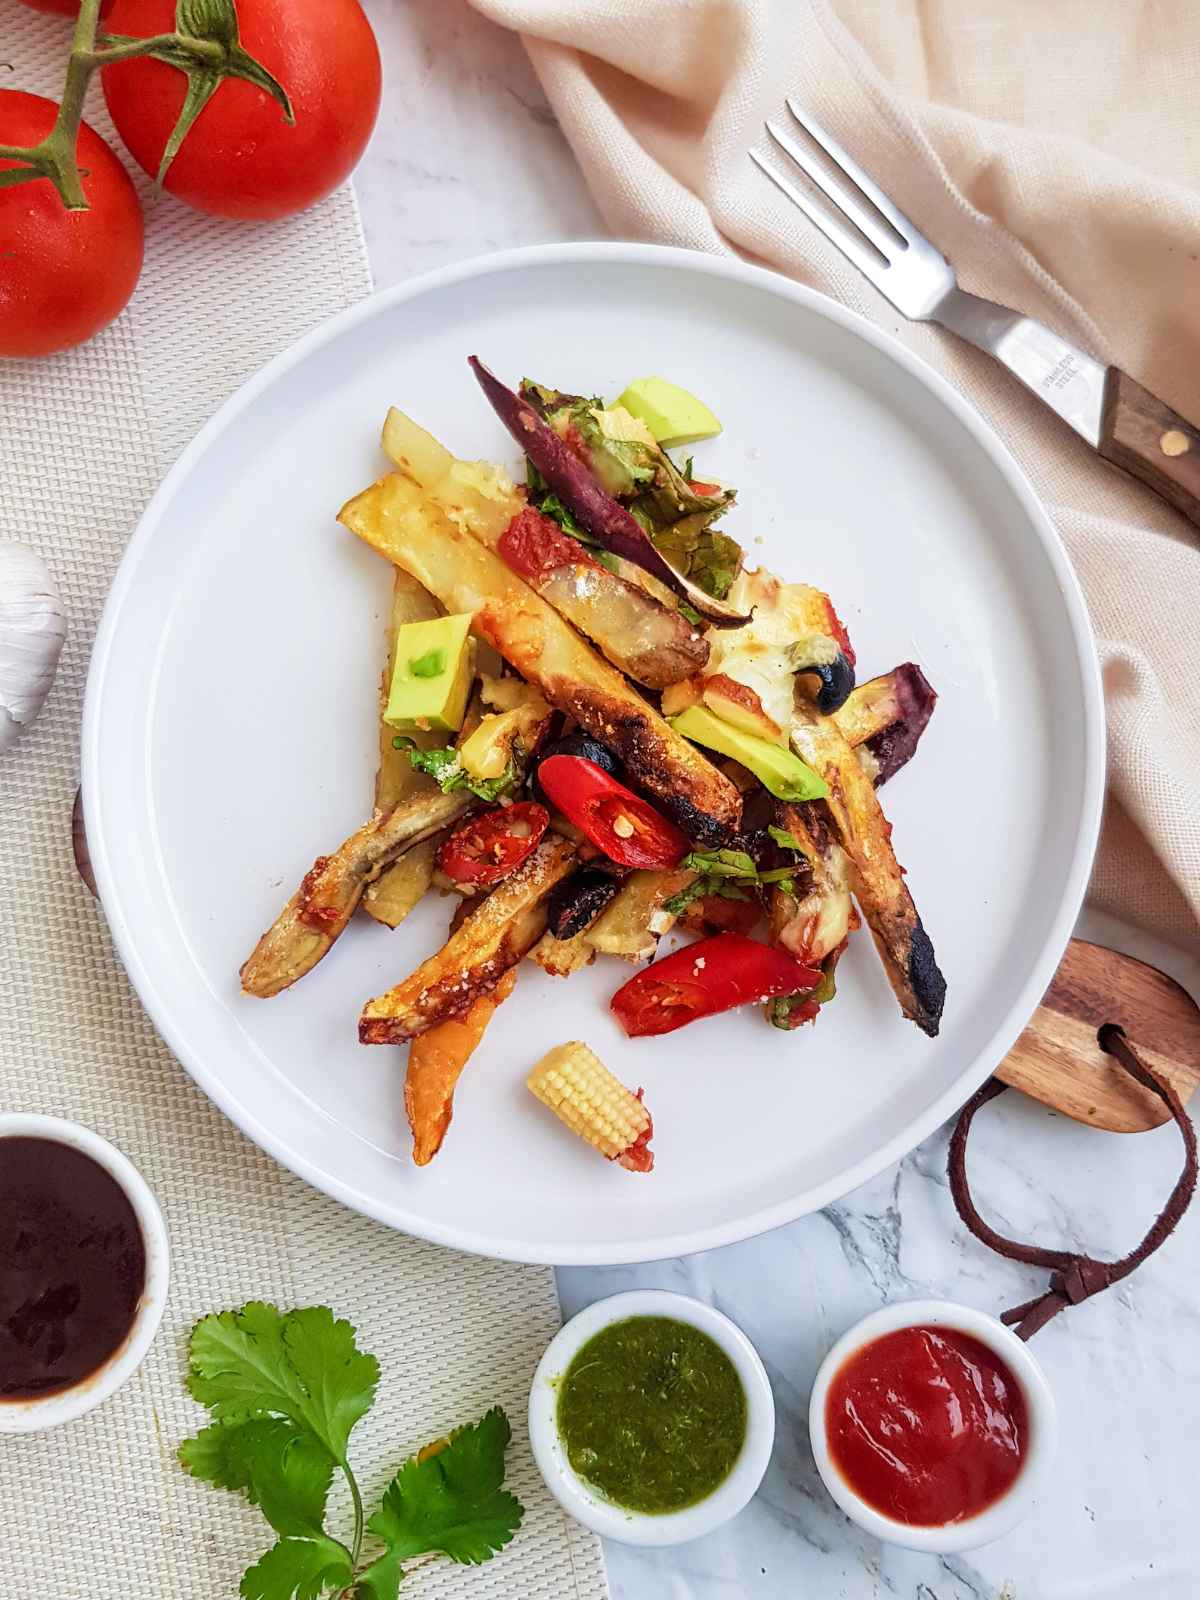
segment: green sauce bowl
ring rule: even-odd
[[[664,1546],[684,1543],[713,1531],[741,1511],[760,1486],[774,1442],[775,1416],[771,1387],[760,1358],[745,1334],[723,1314],[696,1299],[663,1291],[644,1290],[621,1294],[593,1303],[568,1322],[548,1347],[535,1374],[529,1404],[529,1430],[534,1456],[545,1482],[562,1506],[581,1523],[605,1537],[633,1545]],[[672,1510],[636,1510],[619,1503],[572,1466],[561,1428],[560,1404],[564,1383],[570,1381],[569,1402],[591,1375],[571,1366],[579,1352],[598,1336],[632,1319],[662,1319],[685,1326],[678,1343],[695,1362],[695,1384],[702,1386],[710,1379],[722,1381],[729,1400],[728,1369],[695,1334],[705,1335],[731,1365],[744,1401],[744,1428],[738,1441],[713,1439],[713,1449],[697,1450],[696,1482],[702,1495]],[[664,1406],[660,1374],[654,1372],[643,1415],[658,1429],[669,1419],[670,1405]],[[681,1425],[702,1423],[703,1411],[697,1415],[695,1390],[687,1388],[686,1371],[680,1387]],[[578,1436],[579,1404],[564,1408],[569,1431]],[[630,1373],[629,1408],[638,1410],[636,1373]],[[685,1496],[687,1490],[672,1485],[666,1498]],[[592,1347],[602,1354],[612,1343],[611,1336]],[[601,1481],[611,1475],[600,1469],[591,1476]]]

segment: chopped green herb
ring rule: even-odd
[[[710,514],[701,513],[664,525],[652,525],[648,528],[655,546],[675,569],[719,600],[725,597],[741,569],[743,558],[741,546],[727,535],[708,525]],[[636,518],[639,507],[631,508]]]
[[[683,868],[715,876],[757,879],[758,870],[751,856],[743,851],[732,849],[718,849],[705,852],[692,852],[686,855],[681,864]]]
[[[810,990],[776,998],[772,1000],[768,1008],[768,1018],[773,1025],[789,1032],[799,1025],[792,1014],[809,1004],[824,1005],[836,996],[835,970],[838,952],[834,951],[822,962],[822,976],[820,982]]]
[[[186,1471],[215,1487],[243,1493],[278,1534],[277,1542],[243,1576],[239,1591],[244,1600],[314,1600],[325,1593],[362,1600],[397,1600],[405,1559],[438,1552],[467,1565],[487,1561],[512,1539],[524,1514],[519,1502],[504,1488],[505,1452],[512,1433],[504,1412],[494,1407],[478,1423],[455,1431],[436,1453],[423,1453],[405,1462],[384,1492],[380,1509],[364,1524],[361,1493],[347,1456],[350,1433],[373,1404],[380,1371],[375,1357],[358,1350],[354,1327],[321,1305],[285,1312],[260,1301],[207,1317],[196,1325],[190,1338],[188,1389],[211,1413],[212,1422],[180,1446],[179,1457]],[[328,1496],[336,1471],[345,1478],[357,1511],[351,1541],[337,1540],[324,1528]],[[365,1528],[383,1544],[383,1552],[363,1565],[362,1547]]]
[[[700,614],[686,602],[680,601],[678,604],[678,610],[693,626],[704,626],[704,621]]]
[[[696,900],[712,896],[745,902],[751,900],[751,895],[728,879],[701,875],[684,889],[664,902],[663,909],[672,915],[679,916]]]
[[[521,775],[515,754],[510,759],[505,773],[495,779],[475,779],[460,765],[457,751],[448,747],[425,751],[418,748],[412,740],[402,734],[392,740],[394,749],[406,751],[413,768],[434,778],[442,792],[447,794],[467,790],[486,801],[494,802],[519,786]]]
[[[420,678],[434,678],[444,673],[446,662],[445,650],[433,649],[422,656],[408,660],[408,671],[412,676]]]
[[[799,853],[803,853],[803,847],[795,835],[788,830],[769,824],[767,828],[768,834],[772,840],[782,848],[786,848]]]
[[[694,480],[694,457],[690,455],[686,459],[683,466],[682,473],[683,477],[690,485]]]
[[[665,909],[677,914],[695,899],[709,893],[727,893],[728,898],[750,898],[744,894],[730,893],[718,886],[732,881],[755,887],[777,884],[787,893],[795,895],[796,887],[793,868],[782,868],[761,872],[748,853],[734,849],[720,849],[712,851],[687,853],[680,864],[685,869],[695,871],[700,875],[697,881],[663,904]],[[683,902],[677,910],[675,902]],[[697,883],[705,886],[697,889]]]

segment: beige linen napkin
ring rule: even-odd
[[[1091,895],[1096,904],[1186,945],[1195,941],[1200,910],[1200,656],[1200,533],[1103,463],[990,360],[938,331],[905,323],[745,159],[767,116],[784,116],[784,95],[797,95],[957,265],[963,286],[1036,316],[1131,374],[1193,420],[1200,420],[1200,156],[1195,87],[1200,69],[1195,0],[629,0],[472,0],[481,12],[524,33],[531,57],[609,225],[618,234],[752,257],[822,290],[889,329],[943,372],[994,422],[1048,504],[1083,581],[1100,645],[1109,712],[1110,804]]]

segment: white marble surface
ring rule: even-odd
[[[1057,1320],[1035,1341],[1062,1410],[1062,1450],[1053,1486],[1027,1524],[991,1547],[964,1557],[926,1558],[883,1547],[855,1531],[824,1495],[809,1454],[805,1418],[808,1387],[824,1350],[851,1321],[885,1301],[933,1294],[997,1311],[1032,1295],[1045,1277],[992,1257],[959,1226],[946,1186],[944,1132],[837,1206],[766,1237],[694,1258],[638,1268],[562,1271],[559,1284],[567,1313],[594,1298],[636,1285],[671,1287],[711,1300],[747,1329],[769,1367],[779,1408],[778,1446],[764,1487],[749,1509],[727,1529],[687,1548],[657,1553],[607,1547],[615,1600],[865,1600],[1196,1600],[1200,1595],[1200,1523],[1195,1445],[1200,1430],[1200,1207],[1166,1248],[1128,1283]],[[510,245],[602,234],[602,226],[518,43],[478,18],[459,0],[365,0],[384,49],[386,86],[382,121],[357,181],[372,266],[381,287],[451,260]],[[1130,1248],[1162,1202],[1179,1166],[1178,1138],[1171,1129],[1127,1139],[1086,1131],[1011,1095],[982,1115],[972,1149],[980,1205],[1011,1235],[1114,1255]]]

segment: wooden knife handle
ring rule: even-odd
[[[1099,449],[1101,456],[1139,479],[1195,523],[1200,526],[1200,430],[1118,368],[1107,369]]]

